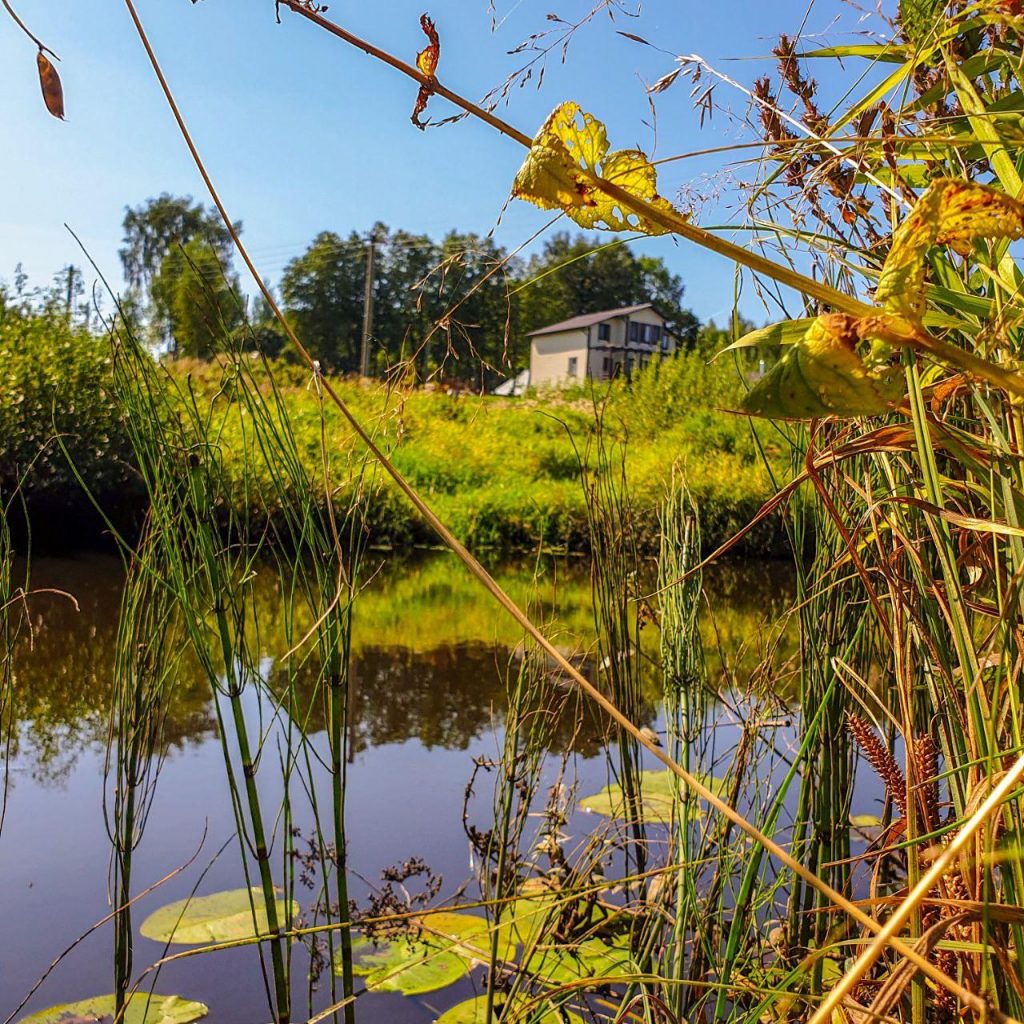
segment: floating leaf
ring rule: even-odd
[[[857,319],[841,314],[830,314],[816,318],[799,341],[789,346],[778,362],[754,386],[743,399],[740,409],[749,415],[777,418],[806,419],[830,415],[845,417],[873,415],[886,412],[903,394],[903,379],[898,367],[889,366],[885,346],[877,346],[869,366],[857,353],[856,344],[860,339]]]
[[[400,992],[407,995],[420,994],[446,987],[465,975],[476,963],[489,961],[490,933],[486,919],[471,914],[454,912],[438,912],[424,915],[413,922],[419,929],[418,933],[377,941],[360,938],[353,943],[353,973],[366,977],[367,989]],[[507,940],[499,951],[499,959],[510,951]],[[340,958],[336,956],[335,971],[341,974],[342,964]]]
[[[64,105],[62,85],[58,74],[54,66],[41,49],[37,54],[37,64],[42,93],[47,110],[55,117],[59,119],[64,119]]]
[[[242,888],[173,902],[155,911],[144,920],[140,927],[141,935],[157,941],[181,944],[196,944],[244,939],[269,932],[266,909],[262,890]],[[299,913],[299,905],[292,900],[290,909],[284,899],[275,900],[279,924],[286,924]],[[254,933],[253,907],[256,915],[256,925]]]
[[[425,937],[421,939],[409,938],[382,940],[378,945],[365,938],[357,938],[352,945],[354,975],[365,976],[367,988],[374,991],[393,991],[408,995],[422,994],[447,987],[468,973],[469,966],[466,960],[441,944],[436,944]],[[335,958],[334,973],[341,973],[343,969],[339,951]]]
[[[420,116],[426,108],[428,102],[436,87],[435,77],[440,55],[440,41],[434,22],[425,12],[420,19],[421,28],[428,38],[428,45],[417,54],[416,64],[421,73],[427,77],[428,81],[422,83],[419,90],[411,119],[413,124],[422,130],[427,126],[420,120]]]
[[[570,100],[560,105],[547,119],[534,140],[527,158],[516,176],[512,194],[546,210],[561,209],[579,225],[588,229],[602,227],[612,230],[638,230],[653,235],[665,233],[668,229],[620,206],[619,202],[600,188],[585,171],[602,178],[624,190],[634,197],[667,212],[676,212],[669,202],[657,193],[656,171],[641,150],[621,150],[610,153],[605,126]]]
[[[591,938],[574,945],[556,945],[546,948],[540,948],[527,960],[527,970],[552,985],[572,984],[587,979],[594,979],[594,984],[600,984],[602,979],[636,975],[639,971],[626,945],[608,944],[599,938]]]
[[[491,948],[491,932],[487,919],[464,912],[442,911],[423,915],[413,922],[420,928],[423,939],[434,945],[452,952],[466,960],[470,964],[489,961]],[[509,959],[514,953],[514,943],[508,942],[508,936],[499,930],[498,959]]]
[[[584,1024],[578,1015],[558,1006],[551,1000],[540,1001],[525,995],[520,995],[510,1000],[505,994],[494,993],[491,1018],[487,1018],[487,995],[475,997],[458,1004],[447,1011],[437,1019],[436,1024],[496,1024],[500,1020],[504,1024],[572,1024]]]
[[[560,911],[559,889],[549,880],[537,877],[524,880],[515,900],[503,909],[498,929],[508,932],[507,941],[513,944],[520,943],[528,949],[536,942],[548,923],[557,916]]]
[[[677,815],[677,793],[680,789],[685,794],[685,783],[677,782],[674,772],[667,770],[648,770],[641,772],[641,789],[644,819],[651,822],[670,823]],[[621,787],[613,783],[594,795],[582,799],[579,804],[586,811],[614,818],[623,818],[626,814],[626,800]],[[707,778],[703,782],[716,793],[720,793],[724,785],[721,779]]]
[[[939,179],[920,198],[913,210],[894,233],[891,249],[883,268],[876,294],[876,301],[890,313],[920,324],[924,310],[925,257],[928,249],[935,244],[948,244],[961,253],[968,253],[975,240],[983,238],[1017,239],[1024,236],[1024,205],[1005,193],[987,186],[950,179]]]
[[[122,1020],[124,1024],[189,1024],[202,1018],[208,1013],[208,1007],[202,1003],[185,1000],[177,996],[151,995],[140,991],[129,997]],[[112,994],[54,1006],[20,1019],[19,1024],[66,1024],[73,1020],[81,1024],[112,1020],[116,1012],[116,997]]]

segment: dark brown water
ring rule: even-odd
[[[447,555],[387,566],[359,602],[354,636],[352,750],[347,801],[354,898],[364,900],[387,866],[419,856],[444,878],[443,897],[473,878],[473,862],[463,827],[464,798],[475,756],[493,757],[500,750],[508,666],[514,659],[518,633]],[[110,848],[104,816],[104,762],[112,663],[121,585],[120,562],[96,557],[76,560],[42,560],[33,567],[33,586],[59,588],[75,598],[44,594],[32,599],[32,633],[19,652],[6,812],[0,843],[0,1023],[12,1013],[49,964],[110,911],[108,884]],[[229,796],[208,688],[183,669],[167,728],[168,750],[132,876],[136,892],[189,865],[136,905],[136,923],[169,900],[242,886]],[[726,569],[708,580],[717,614],[705,640],[712,669],[734,683],[757,653],[749,644],[760,627],[783,607],[789,581],[776,565]],[[270,1019],[258,962],[251,948],[195,957],[163,967],[155,990],[205,1002],[215,1024],[249,1024]],[[113,990],[111,931],[103,926],[70,951],[20,1015],[36,1009]],[[589,585],[583,565],[546,566],[540,592],[541,610],[570,648],[584,648],[590,639]],[[373,992],[358,1000],[358,1019],[372,1024],[432,1021],[442,1010],[475,993],[470,980],[420,998]],[[564,747],[574,735],[570,770],[581,794],[607,784],[604,725],[586,714],[563,725],[552,745]],[[519,600],[538,593],[533,565],[503,567],[498,575]],[[304,953],[295,951],[295,1016],[302,1020],[307,998]],[[134,955],[137,971],[162,956],[161,945],[139,937]],[[487,828],[491,796],[486,779],[469,814]],[[578,813],[569,825],[581,835],[593,827],[593,818]],[[273,772],[260,773],[267,800],[277,799]],[[646,723],[658,727],[653,693]],[[267,651],[265,670],[272,676],[275,656]],[[270,586],[262,599],[272,606],[276,595]],[[326,743],[320,734],[312,741],[325,754]],[[311,820],[296,820],[301,831],[311,828]],[[319,993],[313,1005],[326,1005],[326,993]],[[555,756],[546,781],[554,782]]]

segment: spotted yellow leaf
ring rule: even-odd
[[[514,181],[513,196],[529,201],[546,210],[561,209],[578,224],[586,229],[634,230],[653,235],[666,233],[667,228],[632,210],[623,209],[618,200],[604,191],[591,175],[597,176],[617,186],[648,205],[667,212],[676,212],[670,203],[657,193],[656,171],[642,151],[634,149],[610,152],[606,129],[603,123],[584,111],[573,101],[562,104],[549,116],[534,139],[529,153]]]
[[[782,358],[748,393],[741,404],[742,411],[750,415],[772,418],[808,419],[826,416],[851,417],[885,413],[903,395],[903,378],[899,368],[889,365],[886,348],[876,343],[863,358],[856,352],[860,338],[857,319],[841,314],[830,314],[817,317],[798,341],[788,346]]]
[[[986,238],[1016,239],[1024,236],[1024,204],[996,189],[983,185],[949,179],[939,179],[921,196],[911,213],[896,230],[889,255],[886,260],[876,293],[876,302],[890,313],[920,324],[924,313],[925,256],[930,246],[945,243],[965,255],[977,239]]]

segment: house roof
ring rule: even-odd
[[[651,302],[637,305],[617,308],[578,316],[529,332],[528,337],[586,328],[599,323],[646,309],[655,308]]]

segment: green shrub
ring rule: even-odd
[[[20,482],[32,516],[57,516],[80,512],[89,507],[75,474],[79,473],[100,500],[137,511],[142,498],[116,405],[110,393],[110,347],[106,340],[83,329],[69,327],[62,317],[0,306],[0,492],[9,497]]]

